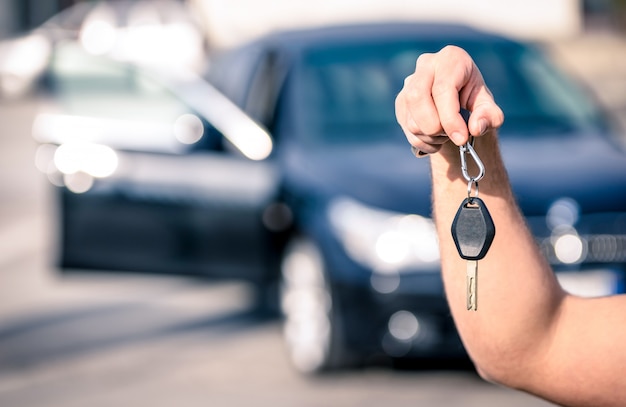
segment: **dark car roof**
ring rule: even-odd
[[[330,42],[349,42],[353,40],[363,41],[364,38],[387,40],[395,38],[402,39],[410,38],[439,41],[444,40],[483,41],[510,42],[505,37],[458,24],[414,22],[387,22],[385,23],[350,24],[274,31],[250,43],[256,46],[279,46],[292,49],[303,49],[320,44],[326,44]]]
[[[392,42],[421,41],[442,46],[450,44],[461,45],[476,42],[511,44],[516,43],[505,37],[459,24],[415,22],[378,22],[374,23],[360,23],[277,30],[242,44],[225,49],[214,51],[207,75],[207,79],[232,100],[246,111],[245,101],[254,77],[259,71],[258,66],[267,55],[274,54],[282,60],[283,68],[272,66],[273,71],[288,69],[284,59],[292,60],[300,54],[316,48],[326,48],[329,44],[342,45],[383,42]]]

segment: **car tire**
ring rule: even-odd
[[[343,342],[343,325],[340,311],[336,305],[335,296],[328,280],[323,258],[317,245],[307,238],[296,238],[287,245],[281,266],[281,282],[280,286],[281,308],[284,318],[283,333],[290,360],[295,368],[302,373],[311,374],[321,373],[351,367],[350,359]]]

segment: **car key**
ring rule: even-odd
[[[459,208],[453,221],[451,230],[453,239],[460,256],[467,261],[466,277],[467,293],[467,309],[477,311],[477,287],[478,261],[484,257],[489,249],[495,236],[495,226],[485,204],[478,196],[478,182],[485,176],[485,167],[473,147],[474,137],[470,136],[469,141],[465,144],[459,147],[461,162],[461,171],[463,176],[468,182],[468,195]],[[475,176],[469,175],[466,156],[470,155],[475,162],[479,173]],[[460,112],[467,126],[469,120],[470,112],[462,108]],[[412,147],[413,154],[417,156],[420,151]],[[475,187],[475,195],[472,197],[472,187]]]
[[[487,208],[482,200],[477,197],[468,197],[463,202],[459,208],[452,224],[452,236],[455,244],[460,256],[467,261],[466,279],[467,289],[467,309],[477,311],[477,283],[478,261],[485,256],[490,247],[495,235],[495,226]]]

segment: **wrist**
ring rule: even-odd
[[[485,176],[480,182],[480,194],[499,195],[504,191],[509,191],[508,178],[500,155],[497,132],[493,130],[481,136],[475,138],[474,149],[476,153],[485,166]],[[444,144],[438,152],[430,155],[433,188],[437,190],[443,189],[447,193],[458,189],[466,193],[468,181],[464,178],[461,165],[460,147],[451,142]],[[474,160],[467,157],[467,171],[470,176],[478,174],[479,170]]]

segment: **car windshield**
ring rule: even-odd
[[[137,66],[117,61],[108,57],[89,53],[78,43],[67,42],[57,47],[49,68],[48,81],[59,109],[62,113],[60,120],[55,120],[53,124],[61,127],[46,129],[56,134],[78,134],[83,137],[121,149],[142,150],[165,152],[184,152],[190,147],[177,139],[173,130],[173,124],[182,117],[193,112],[167,88],[146,74]],[[49,127],[53,125],[46,122]]]
[[[393,44],[388,43],[344,46],[340,45],[309,51],[304,57],[296,75],[297,81],[295,96],[300,99],[294,104],[300,107],[295,114],[301,115],[299,123],[303,126],[300,130],[307,142],[314,144],[363,142],[389,139],[389,133],[398,131],[394,110],[394,99],[401,88],[405,77],[413,72],[416,58],[423,52],[434,52],[446,44],[423,44],[406,42]],[[552,68],[535,49],[507,42],[476,43],[459,44],[472,55],[482,72],[496,100],[505,112],[506,120],[501,132],[504,137],[514,134],[531,135],[561,134],[597,127],[598,115],[597,110],[587,97]]]

